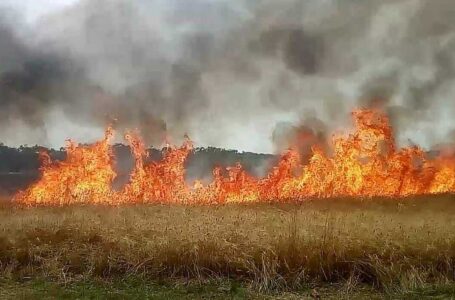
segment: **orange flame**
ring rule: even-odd
[[[355,129],[350,135],[334,137],[332,144],[332,153],[328,154],[315,145],[308,163],[303,166],[298,151],[291,149],[282,154],[278,163],[265,178],[256,178],[248,174],[239,163],[225,170],[218,168],[213,169],[213,181],[206,186],[198,179],[193,186],[186,184],[184,163],[194,146],[188,137],[180,147],[168,146],[164,151],[162,161],[146,164],[143,159],[148,155],[145,146],[137,132],[130,132],[124,137],[132,149],[135,165],[128,184],[121,191],[114,191],[111,186],[116,175],[112,167],[113,163],[112,147],[108,143],[113,134],[112,128],[108,128],[104,139],[90,146],[81,146],[70,141],[66,149],[67,157],[64,162],[53,162],[45,152],[40,155],[43,162],[41,179],[26,190],[17,194],[14,200],[18,203],[28,205],[60,205],[76,203],[102,203],[115,205],[125,203],[156,203],[215,204],[237,202],[281,201],[292,199],[323,198],[345,196],[368,197],[379,196],[392,197],[455,192],[455,155],[442,155],[436,158],[430,158],[420,147],[412,147],[397,149],[388,117],[380,111],[372,110],[355,110],[353,114]]]
[[[15,200],[20,203],[24,203],[28,205],[60,205],[78,203],[111,203],[114,192],[111,190],[111,185],[116,175],[112,167],[113,157],[112,150],[109,142],[113,135],[113,129],[110,127],[106,130],[104,139],[90,146],[82,146],[77,144],[71,140],[67,141],[66,150],[67,157],[63,162],[52,162],[48,154],[44,152],[40,154],[43,162],[41,169],[41,179],[25,191],[19,193],[15,196]]]

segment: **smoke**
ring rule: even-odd
[[[294,132],[307,132],[312,141],[321,141],[329,131],[348,126],[348,114],[354,107],[380,105],[389,111],[401,144],[411,140],[427,147],[443,141],[455,127],[454,73],[455,55],[455,3],[450,0],[357,0],[263,1],[157,0],[151,1],[79,0],[72,5],[27,24],[18,17],[5,18],[11,11],[5,8],[0,16],[0,125],[3,129],[0,138],[8,143],[37,143],[55,146],[69,136],[85,141],[96,138],[107,123],[114,122],[119,129],[140,128],[148,144],[159,144],[166,136],[176,143],[186,132],[200,145],[208,145],[260,152],[270,152],[281,149],[286,138]],[[298,147],[307,148],[306,142]]]

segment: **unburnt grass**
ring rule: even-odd
[[[47,208],[20,208],[4,203],[0,209],[0,294],[8,295],[35,295],[44,297],[38,290],[53,290],[57,293],[78,293],[80,289],[89,289],[100,295],[114,291],[134,294],[134,289],[124,282],[134,277],[135,284],[154,287],[157,292],[175,291],[175,299],[189,287],[200,286],[202,294],[215,297],[312,297],[324,296],[331,297],[393,297],[399,295],[417,299],[438,296],[447,298],[454,297],[455,265],[455,198],[451,195],[396,200],[390,199],[345,199],[315,200],[297,204],[263,204],[208,206],[144,205],[112,207],[96,206],[78,206]],[[215,286],[215,293],[210,289]]]

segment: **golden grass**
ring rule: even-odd
[[[341,284],[346,291],[366,284],[382,290],[411,290],[431,284],[453,283],[455,276],[455,198],[449,195],[396,201],[379,199],[365,201],[342,199],[312,201],[299,205],[288,204],[272,205],[232,205],[211,207],[157,206],[144,205],[116,207],[75,206],[71,207],[22,209],[6,206],[0,209],[0,272],[8,278],[46,277],[65,282],[80,278],[111,277],[130,275],[156,279],[165,278],[186,278],[190,279],[227,278],[247,282],[260,291],[294,289],[328,283]]]

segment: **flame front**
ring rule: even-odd
[[[145,146],[137,132],[130,132],[125,137],[131,148],[135,163],[129,182],[121,191],[112,190],[112,183],[116,175],[113,169],[113,155],[109,141],[113,134],[112,128],[108,128],[104,139],[92,145],[81,146],[70,141],[66,149],[67,157],[64,162],[52,162],[46,153],[41,154],[43,164],[41,170],[41,179],[26,190],[17,194],[14,200],[18,203],[28,205],[60,205],[76,203],[101,203],[114,205],[128,203],[171,203],[194,204],[216,204],[238,202],[282,201],[289,199],[300,200],[310,198],[322,198],[346,196],[363,197],[383,196],[388,197],[403,197],[413,195],[448,193],[455,193],[455,155],[442,155],[432,159],[420,147],[412,147],[397,149],[388,117],[380,111],[372,110],[357,110],[352,113],[354,121],[355,129],[350,135],[333,137],[330,155],[315,145],[308,163],[302,164],[299,153],[291,149],[282,154],[278,163],[265,178],[256,178],[250,175],[238,164],[225,170],[216,167],[213,171],[213,181],[206,186],[198,180],[191,186],[186,183],[184,163],[193,149],[193,143],[187,138],[181,147],[167,147],[164,151],[162,161],[147,164],[143,161],[147,154]]]
[[[78,203],[111,203],[114,193],[110,186],[116,176],[112,166],[113,160],[112,149],[109,142],[113,135],[113,131],[110,127],[106,130],[104,139],[90,146],[84,146],[78,145],[71,140],[67,141],[66,152],[67,156],[65,160],[61,162],[52,162],[48,154],[44,152],[39,153],[42,162],[41,173],[41,179],[23,192],[20,192],[14,197],[17,202],[29,205],[60,205]]]

